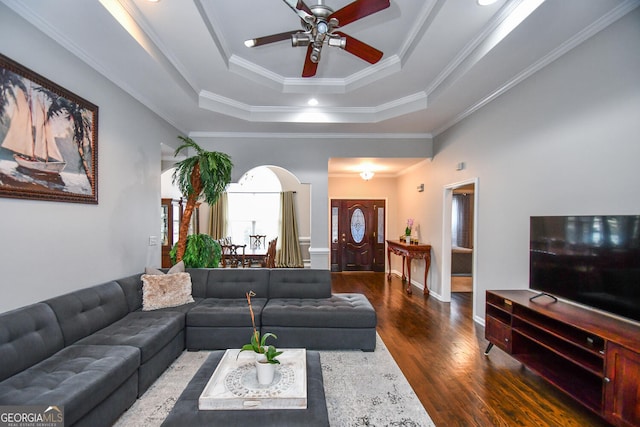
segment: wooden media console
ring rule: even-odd
[[[616,426],[640,426],[640,326],[611,317],[589,309],[553,299],[545,295],[530,301],[535,294],[527,290],[509,291],[487,291],[485,337],[490,343],[485,352],[486,356],[494,345],[500,348],[583,405]]]

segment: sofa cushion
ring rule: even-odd
[[[302,327],[347,328],[375,328],[377,321],[375,310],[366,297],[361,294],[342,293],[333,295],[329,298],[315,299],[270,299],[262,311],[262,328],[267,328],[272,325],[277,326]]]
[[[128,312],[128,305],[123,291],[116,281],[106,283],[82,289],[44,301],[53,309],[60,325],[66,346],[99,330],[124,317]]]
[[[145,312],[137,311],[129,314],[122,319],[91,335],[77,342],[77,344],[90,345],[109,345],[113,346],[122,345],[132,346],[141,350],[141,363],[144,363],[150,359],[184,329],[185,325],[184,314],[177,312]]]
[[[210,269],[208,268],[187,268],[185,271],[191,275],[192,289],[192,296],[196,299],[201,298],[205,298],[207,285]]]
[[[145,273],[143,274],[152,275],[159,275],[170,274],[181,273],[185,272],[185,266],[184,261],[180,261],[170,268],[169,269],[165,274],[165,272],[155,268],[151,267],[146,267],[145,269]]]
[[[135,274],[133,275],[118,279],[116,281],[121,287],[125,296],[128,306],[128,311],[136,311],[142,307],[142,285],[141,274]]]
[[[63,348],[64,340],[54,312],[47,304],[38,303],[0,314],[0,381],[45,359]]]
[[[147,311],[170,307],[174,307],[194,302],[192,295],[192,287],[190,273],[174,273],[176,274],[156,275],[151,275],[145,274],[141,276],[143,284],[143,301],[142,310]]]
[[[229,327],[252,326],[249,307],[246,299],[229,299],[209,298],[202,301],[187,313],[186,320],[187,326],[218,327]],[[260,326],[261,312],[268,299],[255,298],[251,299],[255,318],[256,326]]]
[[[206,285],[203,290],[194,288],[193,296],[205,298],[230,298],[241,299],[245,298],[247,292],[252,291],[255,293],[257,298],[267,298],[270,273],[268,269],[253,268],[251,269],[210,269]]]
[[[0,405],[63,405],[65,412],[65,424],[70,426],[100,403],[137,371],[140,362],[138,349],[125,346],[91,346],[73,345],[63,349],[39,363],[5,380],[0,383]]]
[[[269,298],[329,298],[331,295],[331,274],[329,270],[307,269],[272,269],[270,273],[269,286]]]

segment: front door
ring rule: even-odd
[[[332,213],[331,218],[331,271],[384,271],[384,252],[385,200],[331,200]]]

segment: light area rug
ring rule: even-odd
[[[380,337],[377,336],[376,350],[372,352],[350,351],[319,351],[320,355],[329,420],[332,427],[373,426],[403,426],[408,427],[435,426]],[[128,411],[124,413],[116,423],[116,427],[146,427],[159,426],[171,410],[182,392],[195,373],[210,354],[206,351],[184,352]]]

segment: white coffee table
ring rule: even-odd
[[[277,358],[281,362],[276,368],[276,373],[273,381],[269,386],[261,385],[257,382],[255,363],[255,353],[247,351],[241,352],[237,349],[228,349],[225,353],[199,398],[198,405],[199,410],[238,410],[261,409],[307,409],[307,392],[306,349],[278,349],[284,353]]]

